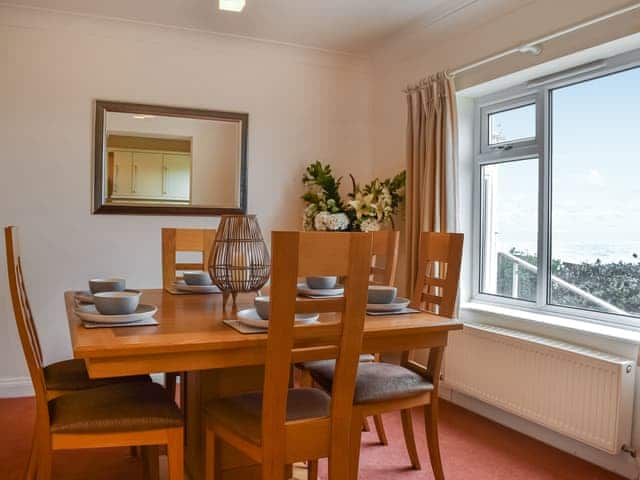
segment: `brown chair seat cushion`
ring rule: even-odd
[[[66,394],[49,402],[51,433],[100,433],[134,431],[180,427],[183,423],[182,414],[163,386],[150,382],[130,382],[105,386]]]
[[[87,371],[85,363],[82,359],[71,359],[47,365],[44,369],[45,380],[47,389],[52,390],[58,390],[67,391],[80,390],[118,383],[130,382],[151,381],[150,377],[146,375],[97,379],[90,379]]]
[[[372,354],[361,354],[359,360],[359,362],[371,362],[375,361],[375,356]],[[296,364],[296,367],[299,368],[304,369],[308,369],[306,365],[310,365],[312,366],[318,362],[313,361],[311,362],[305,362]]]
[[[433,390],[433,384],[422,376],[410,370],[398,365],[380,362],[363,362],[359,364],[354,397],[354,404],[361,404],[409,397]],[[324,360],[326,361],[307,362],[306,365],[314,381],[329,393],[332,388],[335,366],[335,360]]]
[[[209,419],[249,441],[257,445],[261,445],[262,392],[256,392],[218,399],[209,402],[206,407],[206,412]],[[329,416],[331,399],[326,393],[321,390],[312,388],[289,389],[288,396],[286,417],[288,421]]]

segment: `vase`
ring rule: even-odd
[[[270,273],[270,256],[255,215],[223,215],[219,224],[209,260],[209,272],[214,283],[223,292],[223,307],[225,307],[230,296],[233,300],[233,305],[236,306],[236,297],[239,292],[252,292],[257,291],[267,283]]]

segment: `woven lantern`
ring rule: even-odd
[[[233,299],[233,305],[235,305],[237,293],[257,291],[268,281],[270,273],[270,256],[255,215],[225,215],[221,217],[209,262],[209,272],[214,283],[223,293],[223,304],[225,306],[230,295]]]

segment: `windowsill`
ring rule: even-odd
[[[508,319],[510,318],[528,322],[533,322],[539,325],[547,325],[563,329],[581,333],[585,333],[627,343],[636,344],[640,344],[640,332],[615,326],[606,325],[555,315],[537,313],[513,308],[512,308],[473,301],[460,304],[463,311],[489,314],[491,315]]]

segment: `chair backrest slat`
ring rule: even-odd
[[[372,233],[373,240],[372,251],[372,263],[371,268],[370,283],[380,285],[393,285],[395,281],[398,259],[400,231],[383,230]],[[380,258],[384,259],[383,266],[380,265]]]
[[[423,232],[421,235],[418,274],[412,300],[412,307],[419,308],[450,318],[454,316],[458,290],[464,237],[461,233],[445,233]]]
[[[276,456],[284,455],[282,447],[286,441],[286,406],[291,362],[307,360],[310,351],[338,354],[332,395],[331,422],[331,439],[348,436],[358,362],[362,341],[362,334],[366,312],[367,291],[370,269],[372,238],[366,233],[272,232],[272,251],[271,301],[269,331],[267,344],[262,423],[264,460],[265,464],[284,462],[282,458],[275,460]],[[299,277],[320,275],[343,276],[345,290],[343,299],[323,299],[297,302],[297,281]],[[336,322],[294,327],[294,316],[297,311],[312,311],[335,312]],[[331,441],[332,448],[340,443]],[[332,455],[345,454],[337,451]],[[294,352],[294,339],[297,347]]]
[[[17,228],[9,225],[5,230],[5,243],[7,263],[8,279],[16,324],[25,357],[36,396],[37,409],[40,415],[47,415],[46,385],[44,380],[43,359],[37,331],[28,298],[25,284],[17,239]]]
[[[162,228],[162,263],[163,285],[164,289],[170,288],[178,278],[175,271],[194,270],[208,270],[209,259],[216,234],[216,229],[194,229]],[[176,252],[193,252],[202,254],[202,263],[180,263],[176,261]]]

